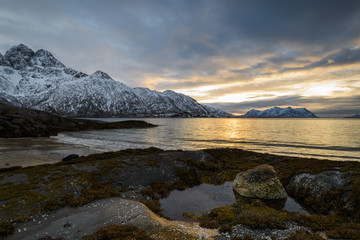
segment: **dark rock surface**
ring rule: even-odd
[[[338,171],[326,171],[318,174],[314,174],[304,173],[297,175],[292,178],[289,183],[288,188],[292,188],[296,191],[300,189],[308,190],[312,194],[318,197],[323,193],[332,189],[337,189],[343,187],[346,180],[348,180],[345,174]]]
[[[24,68],[29,64],[31,59],[35,54],[33,51],[23,44],[22,44],[13,47],[5,53],[4,58],[8,60],[10,64],[14,69],[19,70]]]
[[[206,215],[199,216],[201,228],[193,229],[200,232],[203,228],[219,228],[225,238],[235,237],[247,239],[260,237],[270,239],[283,239],[290,235],[298,237],[293,239],[318,239],[313,237],[321,234],[331,239],[360,239],[359,206],[359,189],[360,164],[356,162],[339,162],[271,155],[235,149],[208,149],[201,151],[165,151],[155,148],[148,149],[134,149],[90,155],[65,162],[1,171],[0,173],[0,225],[13,224],[16,230],[24,231],[36,221],[34,232],[44,234],[49,230],[55,234],[50,237],[57,237],[57,233],[84,228],[87,233],[97,231],[98,229],[87,230],[82,221],[82,217],[86,220],[94,220],[97,229],[102,221],[105,226],[112,225],[111,221],[102,220],[97,222],[96,215],[106,211],[97,200],[104,199],[103,203],[108,204],[114,196],[128,200],[132,199],[142,203],[157,214],[161,214],[159,199],[165,197],[173,190],[182,190],[203,183],[221,184],[234,179],[237,173],[252,169],[260,165],[264,169],[263,174],[252,174],[249,182],[269,179],[275,173],[271,167],[261,165],[268,162],[276,169],[278,177],[285,185],[297,176],[308,172],[313,175],[329,172],[334,177],[344,174],[346,183],[326,198],[327,202],[316,201],[308,202],[316,209],[309,215],[270,208],[257,198],[248,203],[225,206],[212,210]],[[322,215],[321,205],[326,204],[343,207],[329,215]],[[353,205],[352,213],[344,211],[344,200],[339,206],[336,199],[343,199],[345,192],[349,195],[345,203]],[[108,205],[110,213],[109,220],[118,220],[116,211],[120,210],[125,206],[115,204],[116,210]],[[134,220],[131,216],[142,218],[138,214],[131,215],[141,205],[137,203],[129,210],[130,221]],[[79,217],[75,216],[78,210],[84,210]],[[68,213],[57,215],[55,210]],[[316,196],[309,191],[309,198]],[[69,221],[71,227],[63,227]],[[95,218],[90,217],[87,213],[94,214]],[[178,239],[189,239],[179,235]],[[155,231],[144,226],[147,231]],[[60,222],[55,220],[58,215]],[[172,224],[172,220],[165,223]],[[175,239],[169,237],[161,239]],[[161,218],[155,217],[161,222]]]
[[[56,135],[60,132],[65,131],[97,130],[102,129],[127,128],[141,128],[154,127],[154,125],[141,121],[128,121],[107,123],[95,121],[72,119],[59,116],[41,111],[11,106],[4,103],[0,103],[0,137],[3,138],[28,137],[46,137]]]
[[[80,157],[78,154],[71,154],[67,156],[62,159],[63,162],[72,161],[70,160],[76,159]]]
[[[36,219],[31,223],[23,224],[20,228],[22,231],[15,233],[8,238],[10,240],[22,239],[27,240],[43,238],[52,239],[57,238],[65,240],[81,239],[87,234],[93,233],[95,229],[99,229],[105,225],[110,224],[132,225],[150,229],[163,228],[168,228],[173,231],[178,239],[182,239],[184,233],[199,239],[208,239],[214,235],[219,235],[216,230],[203,229],[198,226],[187,223],[179,223],[160,218],[153,213],[145,206],[141,203],[136,201],[119,198],[111,198],[96,201],[76,209],[67,207],[50,214],[45,215],[47,219],[46,224],[42,224],[43,218]],[[161,240],[161,231],[158,232],[154,231],[154,235]]]
[[[292,177],[287,187],[288,192],[302,203],[306,207],[311,211],[317,211],[326,214],[338,211],[353,212],[356,207],[350,200],[351,194],[349,190],[352,186],[347,184],[350,180],[350,173],[346,173],[338,171],[326,171],[316,174],[302,173]]]
[[[4,57],[0,52],[0,65],[5,66],[11,66],[9,61],[8,60],[4,58]]]
[[[244,225],[235,225],[231,235],[232,238],[247,239],[246,237],[256,240],[272,239],[283,240],[288,239],[291,235],[300,230],[306,230],[306,228],[294,224],[290,225],[290,223],[287,229],[251,229],[251,228]]]

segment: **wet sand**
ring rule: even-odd
[[[62,160],[66,156],[71,154],[86,155],[100,152],[85,146],[61,143],[54,138],[41,137],[43,138],[14,138],[6,139],[0,138],[0,168],[19,166],[23,167],[44,164],[50,164],[58,162]]]

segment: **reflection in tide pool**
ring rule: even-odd
[[[171,219],[185,221],[193,221],[183,216],[184,212],[192,213],[197,215],[208,212],[213,209],[218,207],[230,205],[237,202],[233,192],[232,182],[226,182],[222,185],[202,184],[182,191],[176,190],[172,191],[167,198],[160,199],[161,208],[164,209],[163,214]],[[309,213],[301,207],[294,199],[288,197],[285,201],[281,203],[283,209],[294,212],[299,212],[305,214]],[[278,200],[272,200],[274,204]]]
[[[152,146],[167,149],[184,149],[191,150],[209,148],[231,147],[277,154],[319,158],[334,160],[360,160],[360,121],[356,119],[249,119],[235,118],[225,119],[203,118],[193,119],[141,119],[160,126],[155,128],[145,129],[125,129],[64,133],[54,138],[57,142],[84,145],[95,151],[114,151],[129,148],[144,148]],[[105,121],[120,121],[125,119],[101,119]]]
[[[164,215],[172,219],[176,220],[189,221],[189,219],[184,217],[182,213],[187,212],[197,214],[205,213],[215,208],[223,206],[230,205],[236,202],[235,196],[234,196],[232,188],[232,182],[227,182],[222,185],[217,185],[203,184],[187,189],[183,191],[175,190],[170,193],[168,197],[160,200],[161,208],[164,209]]]

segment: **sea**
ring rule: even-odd
[[[57,136],[45,138],[0,139],[0,167],[27,166],[57,162],[67,155],[75,153],[81,155],[111,151],[116,151],[129,148],[142,148],[155,147],[167,150],[173,149],[192,150],[211,148],[237,148],[264,153],[322,159],[346,161],[360,161],[360,119],[331,118],[291,119],[228,118],[143,118],[138,120],[143,120],[159,126],[154,128],[140,129],[119,129],[61,133]],[[136,120],[134,119],[112,118],[105,119],[94,119],[109,122],[113,121]]]

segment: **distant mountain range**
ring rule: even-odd
[[[105,72],[99,71],[89,75],[67,67],[53,56],[50,52],[42,49],[35,52],[23,44],[11,48],[4,55],[0,55],[0,101],[17,106],[41,110],[66,116],[83,117],[232,117],[232,115],[218,109],[202,105],[192,98],[183,94],[168,90],[163,92],[153,91],[146,88],[131,88],[122,83],[114,80]]]
[[[355,114],[355,115],[348,117],[345,118],[360,118],[360,114]]]
[[[267,109],[263,111],[253,109],[248,112],[244,115],[240,117],[249,118],[317,118],[317,116],[313,113],[305,108],[296,108],[294,109],[290,107],[285,108],[273,107],[274,108]]]

